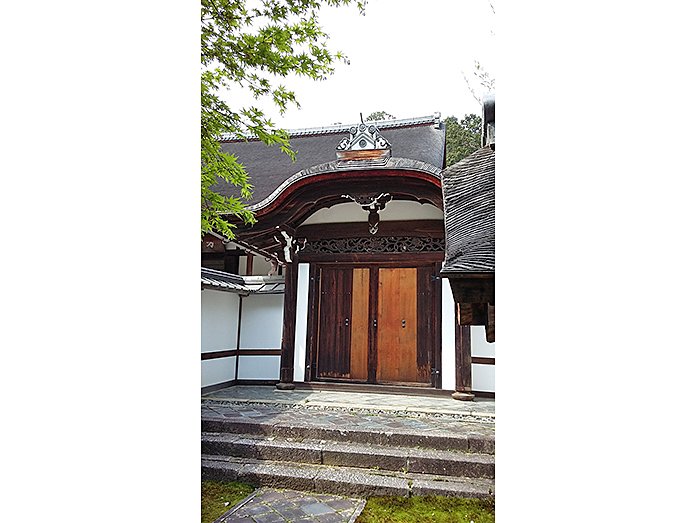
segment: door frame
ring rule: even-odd
[[[432,371],[430,384],[425,383],[421,386],[439,389],[442,388],[442,326],[441,322],[442,306],[442,282],[440,275],[441,261],[434,261],[433,256],[424,256],[412,255],[409,260],[396,261],[392,254],[380,260],[372,259],[362,261],[318,261],[310,263],[309,272],[310,279],[309,284],[305,372],[305,382],[327,382],[365,384],[390,386],[390,383],[379,383],[376,378],[377,362],[377,329],[370,328],[368,346],[368,380],[364,381],[338,378],[320,378],[317,372],[317,358],[319,331],[320,271],[322,267],[341,269],[370,268],[369,317],[369,325],[373,324],[372,319],[377,317],[378,299],[378,277],[380,268],[408,268],[431,267],[432,280],[434,284],[432,288],[431,323],[434,335],[432,340],[431,367]]]

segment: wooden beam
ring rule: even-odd
[[[456,392],[451,396],[455,399],[462,400],[471,400],[475,398],[472,392],[472,367],[471,344],[471,334],[469,325],[455,325],[455,356],[456,378]]]
[[[298,279],[298,264],[297,259],[286,265],[285,276],[284,306],[283,313],[283,331],[281,345],[281,357],[280,382],[275,386],[279,389],[284,390],[290,390],[296,388],[293,384],[294,374],[294,359],[296,320],[297,285]]]
[[[486,326],[486,340],[491,343],[495,342],[495,308],[493,304],[488,304],[488,316]]]
[[[486,325],[488,322],[488,303],[457,303],[458,319],[458,323],[461,325]]]

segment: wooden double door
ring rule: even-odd
[[[313,379],[429,386],[438,386],[435,368],[437,341],[436,281],[437,264],[430,264],[418,266],[340,266],[326,265],[318,267],[316,287],[316,341],[313,352]]]

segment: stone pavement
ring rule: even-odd
[[[457,401],[448,396],[409,396],[401,394],[298,389],[291,391],[281,391],[272,386],[245,386],[239,385],[201,396],[202,427],[209,446],[221,445],[216,439],[225,440],[230,448],[247,449],[250,453],[230,456],[251,456],[263,459],[282,459],[277,457],[264,457],[271,447],[287,445],[288,465],[303,466],[299,453],[303,445],[320,445],[324,464],[331,446],[363,444],[377,462],[379,446],[408,445],[418,450],[402,452],[424,452],[429,449],[456,450],[493,455],[495,432],[495,400]],[[355,521],[365,505],[365,500],[356,498],[367,494],[346,488],[324,490],[334,494],[323,494],[271,488],[280,486],[322,491],[319,480],[306,487],[274,481],[252,481],[256,484],[267,484],[215,522],[230,523],[241,521],[252,523],[292,522],[343,523]],[[217,456],[203,456],[209,460],[228,460],[232,469],[239,460],[254,472],[251,477],[258,480],[264,476],[261,464],[272,462],[228,456],[226,451]],[[443,478],[433,484],[444,488]],[[377,470],[382,474],[400,474]],[[463,448],[453,448],[454,441]],[[209,468],[218,462],[210,461]],[[349,466],[367,466],[354,463]],[[250,481],[239,476],[240,481]]]
[[[251,495],[218,519],[215,523],[235,523],[239,522],[254,523],[281,523],[294,522],[321,523],[353,523],[365,506],[365,500],[325,494],[305,493],[292,490],[285,490],[273,489],[264,487],[257,490]]]
[[[302,407],[312,410],[334,410],[342,412],[365,412],[394,413],[404,415],[444,415],[458,417],[474,417],[484,421],[495,421],[495,400],[477,398],[473,401],[456,401],[448,395],[442,396],[413,396],[401,394],[385,393],[336,391],[334,390],[311,390],[297,389],[290,391],[277,390],[274,386],[248,386],[239,385],[203,395],[202,402],[209,405],[216,403],[245,403],[261,405],[272,405],[278,407]]]
[[[481,421],[470,421],[469,417],[422,415],[412,412],[406,415],[388,414],[379,414],[367,415],[347,410],[334,410],[308,409],[301,405],[287,408],[266,404],[254,404],[244,405],[202,401],[202,418],[211,419],[217,418],[251,422],[268,427],[290,425],[294,427],[319,428],[324,433],[331,430],[340,433],[347,430],[384,433],[389,434],[408,434],[416,437],[435,436],[447,436],[461,438],[470,433],[493,435],[495,430],[493,420]]]

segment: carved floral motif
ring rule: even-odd
[[[303,250],[305,253],[322,254],[362,253],[435,252],[443,252],[445,248],[445,242],[443,238],[420,237],[385,236],[387,237],[341,238],[308,241]]]

